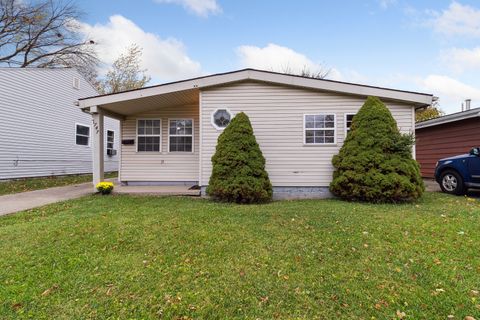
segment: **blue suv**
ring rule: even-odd
[[[443,192],[451,194],[460,195],[465,194],[468,188],[480,188],[480,148],[476,147],[471,149],[470,153],[442,159],[437,162],[435,173],[435,179],[439,184]]]

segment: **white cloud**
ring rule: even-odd
[[[430,13],[433,17],[428,24],[431,25],[436,32],[449,36],[463,36],[480,37],[480,9],[477,9],[468,5],[463,5],[455,1],[453,1],[447,9],[440,12],[434,11],[430,11]]]
[[[244,45],[237,48],[237,53],[240,59],[240,64],[244,67],[248,67],[258,69],[268,70],[280,72],[290,71],[294,73],[299,73],[305,69],[315,72],[325,70],[321,64],[312,61],[308,57],[289,48],[271,43],[262,48],[255,46]],[[329,79],[337,79],[341,78],[341,74],[336,69],[330,69]]]
[[[467,71],[477,70],[480,69],[480,46],[472,49],[454,48],[447,50],[441,53],[440,58],[443,63],[449,68],[453,71],[457,73],[461,73]]]
[[[122,53],[132,44],[135,43],[143,49],[142,63],[142,67],[148,70],[148,74],[158,81],[174,80],[182,78],[195,76],[201,74],[201,68],[199,63],[194,61],[188,57],[184,45],[179,41],[173,38],[161,39],[157,34],[146,32],[130,20],[120,15],[115,15],[110,17],[108,23],[91,25],[84,23],[79,23],[79,27],[81,31],[86,37],[95,41],[97,45],[99,57],[102,63],[108,66]]]
[[[391,6],[396,4],[397,2],[397,0],[378,0],[378,1],[380,5],[383,9],[386,9]]]
[[[472,100],[472,107],[480,106],[476,103],[480,103],[480,89],[471,86],[461,82],[460,81],[444,75],[437,75],[433,74],[421,79],[417,80],[419,86],[427,92],[430,92],[439,97],[440,106],[445,112],[449,113],[461,111],[461,102],[468,98]]]
[[[204,17],[208,16],[210,14],[217,14],[222,11],[216,0],[155,0],[156,2],[161,3],[170,3],[174,4],[181,5],[186,9],[192,12],[197,15]]]

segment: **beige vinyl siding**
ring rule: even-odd
[[[137,119],[161,119],[161,152],[137,152],[137,142],[133,145],[123,145],[121,153],[121,181],[157,181],[164,182],[199,181],[199,145],[198,147],[199,136],[198,105],[187,105],[183,106],[168,107],[149,112],[127,117],[122,123],[122,139],[136,139],[136,131]],[[168,152],[168,129],[169,119],[193,119],[194,130],[193,145],[193,152]]]
[[[200,185],[207,185],[212,169],[211,158],[214,153],[218,135],[222,132],[215,129],[211,123],[212,113],[219,108],[228,108],[233,114],[244,111],[249,116],[258,142],[266,159],[266,167],[273,186],[328,186],[331,180],[333,168],[331,162],[333,155],[337,153],[344,140],[345,132],[344,122],[346,113],[356,113],[365,101],[365,97],[338,94],[250,81],[201,91],[202,135],[200,143],[202,147],[201,169],[202,175]],[[336,145],[304,145],[304,125],[303,120],[304,114],[336,114]],[[385,101],[402,132],[413,132],[412,124],[413,106],[391,101]]]

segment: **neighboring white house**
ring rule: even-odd
[[[99,94],[75,69],[65,68],[55,69],[21,68],[0,68],[0,179],[87,173],[92,173],[92,120],[90,115],[83,112],[75,105],[79,98]],[[119,124],[117,120],[107,118],[106,125],[105,139],[109,138],[108,149],[117,150],[119,146]],[[105,168],[109,171],[118,171],[118,156],[109,156],[105,155]]]
[[[115,94],[79,99],[80,108],[91,112],[95,124],[102,127],[104,114],[121,120],[121,159],[119,179],[122,183],[130,185],[141,184],[170,184],[201,185],[203,192],[208,184],[212,169],[211,157],[214,153],[218,137],[231,118],[243,110],[250,118],[256,138],[266,159],[266,167],[276,196],[297,194],[301,196],[320,197],[327,194],[333,171],[331,160],[342,145],[353,116],[363,104],[367,96],[378,96],[388,106],[402,132],[414,132],[415,108],[432,104],[432,95],[342,82],[315,79],[250,69],[202,77]],[[95,158],[94,183],[102,179],[103,130],[93,138]]]

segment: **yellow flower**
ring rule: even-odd
[[[110,194],[114,187],[114,184],[111,182],[99,182],[96,186],[96,188],[100,193],[105,194]]]

